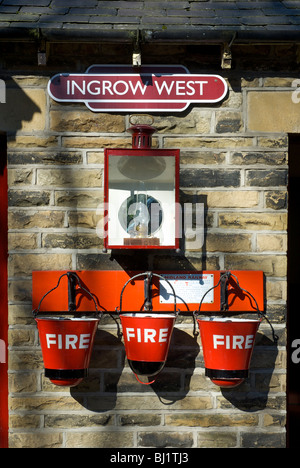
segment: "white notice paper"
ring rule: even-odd
[[[214,274],[162,274],[161,276],[165,277],[173,287],[175,291],[176,299],[176,303],[184,303],[191,304],[200,303],[205,293],[214,286]],[[174,303],[174,298],[173,291],[167,281],[160,280],[160,304]],[[214,290],[210,290],[206,295],[202,303],[214,303]]]

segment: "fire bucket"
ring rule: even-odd
[[[69,272],[61,275],[56,286],[45,294],[40,301],[38,307],[33,313],[37,325],[45,370],[45,376],[49,378],[54,385],[61,386],[68,386],[72,387],[78,385],[87,375],[95,336],[100,319],[100,316],[88,318],[84,317],[80,318],[58,317],[49,316],[37,317],[40,312],[41,304],[45,297],[59,286],[62,276],[68,276],[68,301],[69,299],[68,311],[60,311],[60,314],[65,314],[69,315],[74,313],[76,309],[76,292],[84,292],[90,296],[94,302],[95,308],[97,313],[97,304],[95,299],[91,293],[82,285],[77,274],[73,272]],[[80,290],[75,289],[77,284]]]
[[[44,364],[45,370],[45,376],[49,378],[53,384],[60,386],[77,386],[87,375],[95,335],[99,321],[99,319],[93,318],[61,318],[43,317],[35,319],[37,323]]]
[[[170,283],[174,296],[174,313],[154,312],[151,309],[150,287],[152,276],[156,276],[166,281],[164,277],[151,272],[147,272],[135,276],[126,283],[121,293],[120,306],[120,318],[122,326],[126,354],[129,365],[139,382],[148,385],[155,382],[155,378],[163,368],[166,361],[175,322],[178,312],[176,312],[176,306],[175,291]],[[142,312],[122,312],[122,295],[127,284],[137,277],[146,275],[147,277],[145,284],[145,304],[149,309]],[[141,381],[138,376],[155,377],[154,379],[148,382]]]
[[[213,383],[221,387],[235,387],[242,383],[248,376],[248,371],[254,345],[256,334],[261,320],[230,318],[207,318],[203,319],[197,319],[202,343],[205,368],[205,375],[209,377]]]
[[[120,315],[123,331],[126,355],[130,367],[136,376],[139,375],[151,377],[157,375],[163,369],[167,357],[176,316],[169,314],[150,313],[151,315],[139,313],[129,313]]]

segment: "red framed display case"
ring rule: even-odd
[[[176,149],[151,149],[151,134],[156,130],[152,127],[139,125],[127,130],[133,133],[133,149],[105,149],[104,199],[105,203],[104,222],[104,249],[178,249],[180,232],[179,227],[179,163],[180,151]]]

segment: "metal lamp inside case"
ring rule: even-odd
[[[156,129],[148,125],[134,125],[127,130],[132,134],[132,149],[105,149],[105,199],[106,205],[105,248],[115,249],[120,248],[178,248],[179,241],[178,236],[178,218],[177,214],[178,200],[179,150],[159,149],[152,149],[152,136]]]

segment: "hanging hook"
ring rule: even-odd
[[[132,59],[132,63],[133,67],[140,67],[141,65],[141,58],[140,39],[140,33],[138,28],[137,31],[136,39],[133,50]]]
[[[144,297],[145,295],[144,309],[147,311],[151,311],[152,309],[152,281],[153,273],[150,271],[145,273],[147,275],[144,281]]]
[[[231,275],[232,274],[228,271],[221,275],[220,280],[220,301],[221,299],[220,310],[223,311],[227,311],[228,309],[228,282]]]
[[[76,293],[77,275],[71,272],[67,272],[68,284],[68,309],[71,313],[72,312],[76,311]]]
[[[198,315],[200,314],[200,310],[204,299],[207,294],[212,290],[216,288],[221,284],[221,312],[228,311],[228,281],[231,276],[235,278],[238,288],[242,291],[250,296],[253,300],[255,304],[256,311],[260,317],[266,319],[271,328],[274,342],[276,344],[279,338],[275,333],[274,329],[268,318],[266,316],[259,308],[258,304],[254,296],[248,291],[240,286],[238,279],[234,274],[229,271],[225,271],[227,272],[221,273],[220,278],[216,285],[206,291],[202,297],[199,306],[198,311],[193,311],[194,323],[194,327]]]
[[[38,305],[37,309],[32,311],[35,318],[39,312],[42,302],[46,296],[52,292],[59,287],[61,279],[66,275],[68,279],[68,313],[76,312],[76,285],[78,284],[81,290],[82,290],[90,296],[93,301],[95,306],[96,312],[98,312],[98,309],[96,301],[92,293],[85,288],[82,284],[79,277],[78,277],[77,273],[73,272],[68,272],[62,274],[59,278],[56,286],[48,291],[41,299]],[[102,315],[101,311],[99,315]]]
[[[177,312],[176,297],[175,291],[171,283],[164,277],[156,273],[150,272],[143,272],[145,273],[140,273],[130,278],[124,285],[121,292],[120,297],[120,301],[119,312],[117,308],[116,309],[117,312],[120,313],[122,312],[122,305],[123,295],[124,291],[128,284],[138,277],[145,276],[148,278],[149,286],[150,289],[150,285],[153,276],[157,277],[167,282],[169,285],[172,291],[174,298],[174,313],[176,317],[179,313],[179,309]],[[148,293],[150,294],[151,290],[149,289]]]

